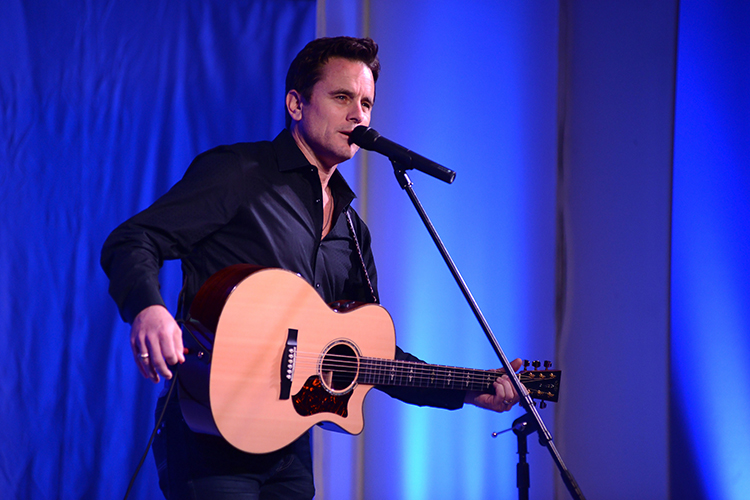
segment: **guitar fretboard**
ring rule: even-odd
[[[363,384],[417,387],[428,388],[466,390],[488,392],[499,374],[495,371],[479,370],[421,363],[417,362],[381,359],[375,358],[361,358],[358,381]]]

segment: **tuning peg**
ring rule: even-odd
[[[536,360],[531,363],[535,370],[536,370],[541,366],[541,362],[537,360]]]
[[[524,370],[527,370],[530,364],[530,361],[524,358],[523,363]]]
[[[546,370],[549,370],[552,366],[552,362],[549,360],[545,360],[544,362],[544,366]]]
[[[540,409],[543,409],[547,407],[547,405],[546,401],[542,400],[539,405]]]

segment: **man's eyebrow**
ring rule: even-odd
[[[334,89],[329,92],[329,95],[338,95],[342,94],[352,98],[354,97],[354,92],[348,89],[344,88],[340,88],[338,89]]]

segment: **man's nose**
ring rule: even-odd
[[[363,122],[366,117],[366,113],[362,105],[358,103],[354,103],[350,111],[349,115],[349,119],[355,123],[359,124]]]

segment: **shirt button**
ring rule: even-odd
[[[321,284],[320,283],[316,283],[315,286],[316,288],[320,288]]]
[[[317,199],[316,198],[315,203],[320,203],[321,201],[321,199]]]

